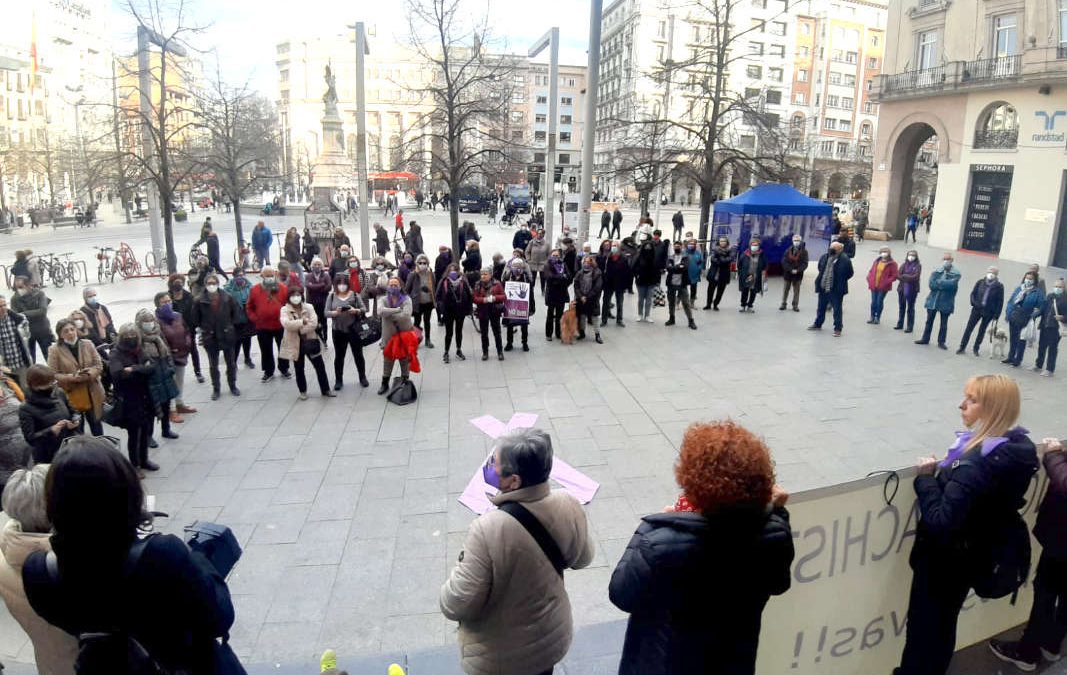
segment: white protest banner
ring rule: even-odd
[[[764,611],[756,672],[765,675],[889,675],[898,664],[904,644],[907,608],[912,575],[908,560],[915,537],[918,517],[913,468],[793,495],[788,504],[796,551],[791,589],[785,595],[772,598]],[[958,625],[957,649],[972,645],[1026,621],[1033,593],[1028,583],[1020,591],[1014,607],[1009,599],[983,600],[970,593],[964,605]],[[1039,470],[1028,489],[1023,515],[1031,528],[1047,484],[1047,474]],[[1033,542],[1032,578],[1041,547]]]
[[[504,318],[513,324],[529,323],[530,292],[530,284],[524,282],[508,281],[504,283],[505,289]]]

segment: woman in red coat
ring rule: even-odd
[[[474,303],[479,320],[482,346],[482,361],[488,360],[489,339],[488,333],[490,326],[493,333],[498,360],[504,360],[501,332],[501,319],[505,298],[504,288],[500,282],[492,278],[492,271],[489,267],[482,270],[479,281],[475,285],[473,295]]]
[[[871,314],[867,324],[879,324],[884,306],[884,300],[898,276],[898,264],[892,259],[891,250],[887,245],[880,248],[879,256],[872,264],[867,276],[867,280],[871,295]]]

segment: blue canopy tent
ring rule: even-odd
[[[779,269],[783,253],[791,244],[792,234],[799,233],[804,238],[812,263],[825,253],[832,237],[832,206],[804,195],[791,186],[783,184],[763,184],[755,187],[733,198],[714,202],[712,233],[714,240],[725,235],[741,252],[753,237],[758,237],[773,270]]]

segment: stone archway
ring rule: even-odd
[[[925,143],[936,135],[938,141],[937,162],[951,162],[949,137],[944,123],[936,116],[926,113],[913,113],[907,115],[892,128],[883,144],[880,140],[875,162],[875,171],[870,192],[871,208],[871,224],[899,237],[903,234],[904,223],[910,204],[917,156]]]

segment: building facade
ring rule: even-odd
[[[877,81],[874,93],[880,103],[881,125],[875,148],[875,169],[871,199],[871,225],[900,234],[908,209],[918,205],[913,189],[916,156],[936,138],[936,189],[930,243],[935,246],[1064,267],[1067,263],[1067,0],[911,0],[891,6],[886,71]]]
[[[517,87],[513,101],[517,108],[511,112],[514,122],[523,126],[522,131],[513,131],[512,141],[526,146],[529,160],[525,177],[535,192],[542,193],[548,189],[549,182],[545,172],[547,145],[549,102],[549,68],[547,64],[527,62],[515,76]],[[559,102],[557,108],[557,145],[554,176],[552,182],[556,190],[576,192],[580,182],[586,67],[560,64],[559,68],[558,87]]]
[[[728,10],[732,29],[726,39],[731,54],[722,99],[743,98],[750,109],[756,111],[786,139],[788,163],[794,168],[783,177],[811,195],[826,198],[863,197],[869,184],[871,147],[877,126],[877,107],[869,98],[869,83],[881,72],[887,4],[878,0],[806,0],[789,4],[780,0],[719,0],[705,6],[649,0],[615,0],[603,13],[601,81],[597,123],[596,176],[600,189],[633,199],[638,181],[619,172],[620,159],[644,150],[651,158],[688,145],[670,129],[661,136],[641,120],[665,118],[700,122],[709,89],[698,84],[708,71],[701,65],[721,33],[709,8]],[[759,155],[762,128],[748,123],[744,114],[729,119],[721,141]],[[715,197],[734,195],[761,179],[747,171],[727,169]],[[699,189],[678,172],[668,180],[665,192],[670,199],[692,203],[699,198]],[[650,137],[658,141],[663,150],[650,147]]]

